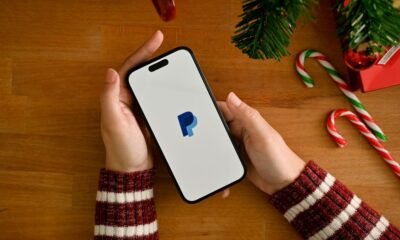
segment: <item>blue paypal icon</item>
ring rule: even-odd
[[[178,115],[178,119],[183,136],[189,136],[189,137],[193,136],[193,129],[197,124],[197,119],[192,112],[188,111]]]

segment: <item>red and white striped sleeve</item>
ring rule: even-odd
[[[395,227],[389,223],[387,219],[376,212],[331,175],[322,169],[311,160],[301,174],[293,183],[273,194],[271,198],[272,203],[294,227],[303,238],[308,239],[400,239],[400,231]]]
[[[152,169],[130,173],[123,173],[102,169],[100,173],[99,183],[99,187],[96,198],[96,205],[94,239],[97,240],[154,240],[159,239],[157,227],[156,212],[153,196],[153,181],[154,173]]]

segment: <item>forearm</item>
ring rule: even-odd
[[[376,212],[332,176],[319,167],[314,162],[309,162],[301,174],[292,184],[277,192],[272,196],[271,201],[276,208],[283,213],[285,218],[292,224],[302,237],[312,239],[400,239],[400,231],[388,222],[388,220]]]
[[[96,198],[96,203],[95,226],[94,235],[96,240],[103,239],[139,239],[153,240],[158,238],[155,204],[153,198],[153,170],[149,170],[130,173],[121,173],[102,169],[100,173],[99,186]]]

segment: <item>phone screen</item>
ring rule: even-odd
[[[226,127],[217,109],[210,90],[191,51],[186,48],[178,48],[167,53],[145,65],[131,71],[127,78],[133,93],[160,148],[174,177],[184,199],[190,202],[195,202],[241,179],[245,172],[244,167],[230,138]]]

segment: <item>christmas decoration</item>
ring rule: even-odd
[[[155,7],[157,11],[157,12],[163,21],[169,21],[175,18],[176,16],[176,8],[174,0],[152,0],[153,4]]]
[[[351,49],[356,52],[365,44],[368,46],[360,51],[366,51],[366,55],[370,55],[376,53],[382,54],[385,50],[386,46],[394,46],[399,44],[400,36],[400,12],[392,6],[393,2],[389,0],[355,0],[345,1],[339,0],[336,4],[337,20],[338,24],[337,31],[339,38],[343,41],[342,45],[345,51]]]
[[[378,138],[383,141],[386,141],[387,139],[385,135],[381,129],[372,118],[356,95],[351,91],[348,85],[342,78],[338,72],[333,66],[327,59],[324,55],[317,51],[308,49],[309,50],[305,50],[298,55],[296,63],[296,69],[298,73],[302,79],[305,85],[309,88],[314,87],[314,82],[310,76],[305,70],[304,63],[307,58],[313,58],[317,60],[323,67],[328,73],[332,80],[337,84],[339,88],[346,97],[350,102],[354,108],[360,115],[364,121]]]
[[[371,66],[365,69],[358,70],[350,69],[350,74],[351,72],[353,82],[357,82],[360,86],[363,92],[367,92],[376,90],[396,85],[400,85],[400,47],[391,47],[382,57],[377,59],[375,63]]]
[[[243,13],[240,15],[241,19],[237,25],[232,41],[243,53],[254,59],[281,59],[281,57],[289,55],[287,48],[296,25],[296,20],[302,15],[308,17],[310,16],[310,9],[316,2],[316,0],[243,0],[242,5]],[[393,46],[399,43],[400,39],[400,15],[399,11],[395,9],[390,0],[336,0],[335,8],[337,13],[338,25],[337,33],[343,42],[343,48],[345,52],[350,49],[354,52],[358,52],[359,45],[368,44],[367,50],[358,54],[359,56],[351,56],[349,60],[349,64],[353,64],[354,60],[363,67],[372,61],[368,56],[377,53],[382,54],[386,46]],[[348,56],[351,52],[345,54]]]
[[[376,54],[368,54],[366,50],[362,51],[357,51],[357,52],[352,49],[348,49],[344,54],[344,60],[346,65],[351,69],[357,71],[367,69],[373,65],[377,61],[378,57]]]
[[[327,120],[327,128],[328,132],[332,138],[337,144],[339,147],[343,147],[348,143],[338,132],[335,126],[336,119],[340,117],[344,117],[351,121],[354,125],[368,141],[378,152],[382,157],[384,161],[388,164],[394,173],[400,178],[400,163],[396,162],[390,153],[378,140],[365,125],[353,112],[343,109],[334,110],[330,115]]]
[[[395,75],[400,76],[400,70],[399,65],[393,68],[393,59],[390,64],[379,66],[378,62],[391,46],[396,46],[400,41],[400,12],[393,6],[393,2],[388,0],[347,0],[345,1],[337,1],[335,7],[337,15],[337,32],[342,42],[342,46],[344,51],[344,61],[349,69],[350,81],[350,85],[356,89],[360,86],[364,92],[375,90],[393,85],[400,84],[400,78],[394,78]]]
[[[236,30],[232,40],[235,46],[251,58],[258,59],[281,59],[281,57],[289,55],[287,48],[290,39],[296,26],[296,21],[300,15],[310,16],[309,11],[310,7],[317,1],[314,0],[243,0],[243,14],[239,15],[242,19],[236,26]]]

